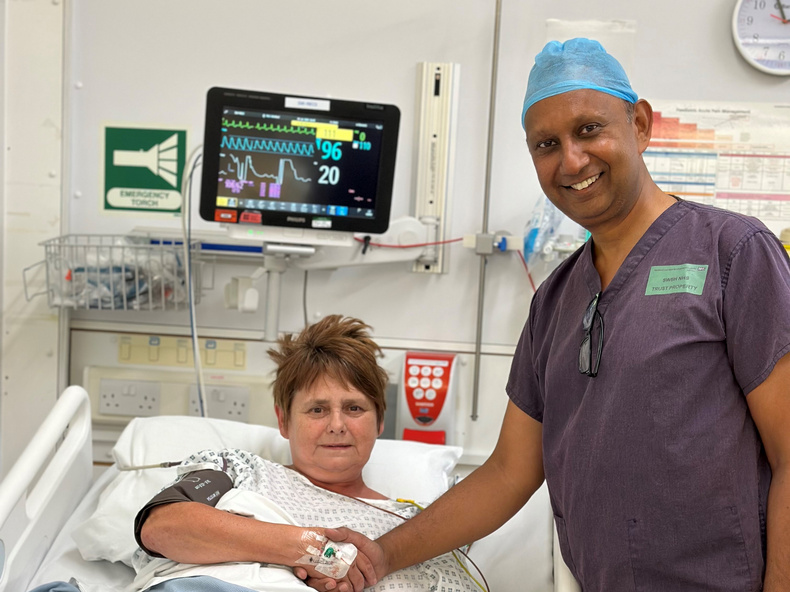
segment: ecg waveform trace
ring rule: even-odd
[[[288,133],[306,135],[315,135],[317,130],[313,127],[297,127],[286,125],[263,123],[256,122],[255,124],[245,121],[240,121],[223,118],[222,125],[228,128],[247,129],[253,129],[257,131],[261,131],[277,133]]]
[[[310,157],[314,155],[315,151],[315,144],[312,142],[304,142],[277,140],[236,135],[224,135],[221,142],[221,148],[240,151],[292,155]]]

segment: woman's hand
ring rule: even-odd
[[[338,592],[359,592],[367,585],[372,585],[375,581],[367,583],[366,574],[375,577],[375,572],[369,560],[363,555],[358,554],[353,564],[348,568],[348,572],[341,578],[332,578],[317,570],[318,562],[327,540],[336,541],[326,533],[328,529],[320,528],[298,528],[294,529],[299,535],[298,541],[291,539],[287,545],[292,549],[290,554],[295,557],[294,552],[299,555],[290,564],[294,569],[294,573],[301,579],[315,582],[319,585],[321,590],[334,590]]]
[[[386,558],[380,546],[363,535],[347,528],[324,529],[324,535],[333,541],[338,542],[352,543],[357,547],[358,553],[356,561],[345,578],[341,580],[337,580],[321,575],[315,576],[300,568],[295,568],[294,573],[314,589],[322,591],[336,590],[340,592],[360,592],[366,587],[376,584],[380,578],[388,573]]]

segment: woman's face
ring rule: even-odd
[[[289,440],[294,467],[316,485],[331,489],[335,486],[361,483],[361,471],[368,460],[375,441],[384,427],[378,425],[376,409],[372,400],[353,387],[346,387],[328,376],[317,380],[308,388],[296,392],[291,405],[290,415],[286,423],[282,410],[276,408],[280,433]]]

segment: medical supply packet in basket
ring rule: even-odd
[[[184,247],[182,242],[139,236],[97,235],[67,235],[44,242],[47,277],[47,288],[50,306],[103,310],[178,310],[185,307],[188,295]],[[190,260],[197,250],[197,243],[191,246]]]

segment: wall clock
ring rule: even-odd
[[[790,17],[790,0],[738,0],[733,13],[732,30],[735,45],[749,64],[761,71],[776,75],[790,75]]]

